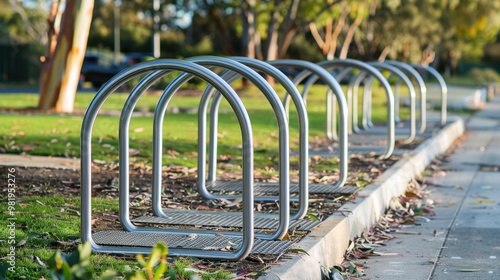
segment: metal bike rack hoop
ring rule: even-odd
[[[237,61],[255,70],[263,73],[269,75],[282,85],[287,92],[291,96],[297,111],[299,126],[299,178],[298,187],[299,185],[298,210],[290,218],[290,220],[303,218],[307,214],[308,202],[308,118],[305,105],[297,89],[290,79],[279,70],[273,66],[260,60],[243,57],[230,57],[230,59]],[[216,94],[213,98],[210,111],[210,130],[209,155],[208,182],[214,182],[216,177],[217,157],[217,134],[218,112],[220,101],[220,94]],[[231,77],[225,77],[225,80],[230,83],[240,76],[236,73],[232,73]],[[255,199],[257,200],[276,200],[271,196],[269,197],[261,197]],[[266,187],[271,187],[275,183],[265,183]]]
[[[340,85],[326,70],[316,64],[310,62],[290,59],[284,59],[280,60],[268,61],[266,62],[276,67],[291,67],[303,70],[293,79],[294,84],[297,86],[302,80],[311,75],[313,75],[324,82],[333,92],[338,101],[339,113],[340,113],[339,128],[339,180],[333,184],[330,185],[331,187],[344,186],[347,180],[348,164],[348,139],[347,114],[348,112],[346,100]],[[286,107],[289,102],[286,95],[284,101]],[[304,102],[306,102],[305,96],[303,95]],[[331,105],[331,101],[326,103]]]
[[[403,143],[411,143],[415,139],[416,133],[416,116],[415,112],[416,108],[415,99],[416,95],[414,87],[410,79],[402,71],[395,67],[390,65],[379,62],[371,62],[370,64],[376,67],[376,68],[389,71],[396,76],[405,83],[408,88],[410,97],[410,123],[409,134],[408,138],[403,140]]]
[[[252,226],[253,220],[253,165],[253,153],[252,132],[248,115],[238,96],[226,82],[214,73],[203,67],[190,62],[174,60],[156,60],[138,64],[122,71],[111,79],[99,90],[89,106],[83,118],[81,136],[81,210],[82,214],[81,223],[81,242],[90,241],[93,251],[107,253],[149,253],[151,247],[146,247],[98,245],[94,240],[91,227],[91,190],[92,186],[91,173],[91,163],[92,155],[91,151],[92,129],[99,110],[107,98],[118,88],[133,77],[153,71],[180,71],[194,75],[201,78],[218,89],[226,98],[235,112],[242,132],[244,144],[243,157],[243,178],[245,186],[243,196],[243,220],[247,226],[243,228],[241,246],[235,252],[228,252],[169,248],[169,255],[176,256],[182,255],[186,256],[232,260],[239,260],[246,257],[252,249],[254,242],[254,234]],[[129,189],[128,182],[128,138],[122,138],[128,135],[127,117],[132,114],[133,106],[124,108],[120,122],[120,201],[128,201],[128,193]],[[143,80],[137,88],[129,104],[135,104],[133,99],[138,98],[143,93],[142,88],[150,82]],[[164,229],[157,229],[153,231],[140,232],[144,235],[159,234],[162,238],[168,231]],[[121,215],[128,214],[128,202],[125,209],[120,209]],[[159,77],[159,72],[146,76],[152,79]],[[123,238],[136,232],[123,232]],[[184,234],[179,231],[173,234]],[[206,232],[197,231],[202,235]],[[130,224],[126,226],[134,226]]]
[[[397,67],[405,72],[415,79],[416,83],[417,82],[420,93],[420,127],[418,131],[419,134],[423,134],[425,132],[426,126],[426,88],[425,83],[422,78],[420,74],[411,66],[405,63],[398,61],[391,60],[382,61],[382,63],[390,64]]]
[[[329,60],[317,63],[318,65],[327,69],[335,68],[339,66],[350,67],[356,68],[366,72],[373,76],[379,81],[386,91],[387,101],[387,143],[385,152],[380,156],[383,158],[388,158],[392,153],[394,149],[395,139],[395,129],[394,106],[394,98],[391,87],[383,75],[374,67],[366,63],[357,60],[349,59],[343,59],[341,60]]]
[[[232,72],[236,72],[246,78],[257,86],[269,101],[273,109],[278,122],[279,130],[279,169],[280,177],[279,186],[280,192],[279,191],[280,210],[278,228],[273,234],[258,234],[257,236],[262,239],[281,239],[286,234],[289,224],[289,157],[288,153],[289,149],[288,123],[284,113],[284,109],[277,95],[265,80],[257,73],[250,68],[233,60],[225,58],[205,56],[207,57],[196,57],[188,59],[188,61],[207,67],[218,67],[230,70],[222,78]],[[208,192],[205,186],[206,154],[206,116],[208,104],[208,100],[212,93],[212,88],[210,85],[204,92],[200,101],[198,116],[198,174],[197,183],[200,194],[207,199],[216,199],[218,197]],[[161,207],[161,181],[154,183],[153,204],[155,215],[166,218],[167,216]],[[155,113],[155,122],[158,126],[157,130],[161,132],[159,128],[168,104],[167,100],[160,100]],[[174,92],[191,77],[182,76],[171,83],[168,92]],[[161,162],[161,148],[153,155],[157,162]],[[154,146],[161,145],[161,138],[154,138]],[[161,169],[161,164],[155,164],[153,168]],[[243,184],[243,191],[245,187]]]
[[[431,74],[438,82],[441,88],[441,125],[445,125],[447,121],[447,100],[448,90],[447,85],[444,79],[440,73],[434,68],[430,66],[426,66],[419,64],[411,64],[413,67],[419,69],[424,70]]]

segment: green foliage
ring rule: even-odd
[[[79,215],[80,199],[66,196],[55,196],[53,186],[49,184],[44,185],[20,179],[15,192],[22,195],[23,208],[16,208],[21,213],[16,216],[16,244],[24,244],[16,247],[16,258],[15,269],[6,272],[6,279],[19,279],[23,276],[27,279],[51,279],[50,272],[48,266],[49,261],[54,255],[54,246],[61,249],[63,253],[73,249],[73,240],[78,238],[80,230],[79,223],[80,219]],[[91,255],[89,269],[93,275],[101,275],[107,267],[122,272],[122,266],[131,263],[121,259],[116,259],[106,255]],[[118,211],[118,202],[114,200],[93,198],[93,210],[98,213]],[[8,236],[7,219],[0,220],[0,236]],[[7,211],[6,199],[0,198],[0,213]],[[8,252],[8,246],[0,246],[0,256],[5,256]],[[0,179],[6,180],[5,174],[0,174]],[[43,194],[41,197],[35,194]]]
[[[145,257],[141,254],[136,256],[137,260],[142,268],[140,271],[136,271],[133,275],[131,275],[126,279],[135,280],[145,280],[152,279],[157,280],[161,279],[167,268],[167,264],[166,260],[168,252],[168,248],[164,243],[158,242],[152,249],[152,251],[147,261],[143,258]]]
[[[50,275],[54,280],[89,280],[94,278],[89,270],[91,251],[91,246],[89,242],[84,243],[86,244],[78,244],[78,250],[68,255],[62,254],[60,250],[56,251],[53,256],[49,261]],[[97,279],[106,280],[112,280],[116,275],[116,273],[112,271],[106,271]]]
[[[108,280],[115,279],[117,273],[109,269],[100,276],[94,277],[89,270],[90,266],[91,246],[89,242],[84,243],[78,246],[78,250],[70,254],[63,254],[58,250],[52,257],[49,262],[50,276],[55,280],[88,280],[93,279]],[[140,254],[136,256],[141,269],[126,277],[127,279],[134,280],[158,280],[162,278],[167,269],[167,261],[166,261],[168,250],[167,246],[163,242],[158,242],[152,249],[151,253],[146,261],[143,255]]]
[[[0,3],[2,7],[0,11],[0,22],[4,25],[0,29],[1,38],[8,39],[4,41],[0,39],[0,42],[7,42],[10,44],[24,44],[28,43],[35,44],[39,44],[43,41],[43,37],[47,27],[47,12],[42,8],[34,6],[35,7],[24,7],[17,1],[8,1],[8,3]]]

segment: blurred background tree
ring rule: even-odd
[[[93,0],[73,0],[59,1],[53,0],[48,11],[47,42],[47,46],[45,54],[42,59],[42,69],[40,77],[40,94],[38,108],[44,110],[53,110],[56,112],[72,112],[74,107],[74,101],[79,79],[84,56],[86,50],[89,31],[94,2]]]
[[[371,0],[367,1],[355,0],[242,0],[153,0],[95,0],[91,18],[87,13],[85,20],[91,20],[86,46],[89,50],[112,53],[115,49],[117,37],[120,55],[133,52],[153,55],[153,30],[157,28],[160,40],[160,58],[181,58],[199,55],[241,55],[265,60],[284,58],[293,58],[313,61],[348,57],[367,61],[388,58],[411,62],[431,63],[449,75],[457,74],[465,63],[491,61],[500,61],[500,44],[496,44],[500,27],[500,2],[487,0]],[[38,58],[46,59],[51,56],[43,55],[43,49],[50,50],[57,36],[50,27],[54,21],[59,24],[58,17],[51,18],[51,8],[54,3],[71,3],[76,0],[59,1],[39,0],[0,0],[0,14],[2,38],[0,42],[1,57],[0,78],[4,81],[15,81],[12,72],[28,73],[32,83],[40,72],[42,64]],[[119,36],[116,37],[114,26],[116,12],[118,12]],[[12,65],[27,65],[29,69],[14,70]],[[159,23],[155,25],[153,20],[155,13],[159,14]],[[157,12],[153,8],[153,2],[160,3]],[[27,80],[20,76],[19,80]]]

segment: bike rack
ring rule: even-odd
[[[286,120],[282,105],[276,94],[256,71],[251,76],[252,70],[234,60],[245,61],[252,66],[258,66],[266,71],[271,72],[267,63],[241,58],[230,59],[214,57],[198,57],[189,60],[207,67],[212,66],[227,68],[229,72],[222,73],[222,77],[229,83],[242,76],[257,84],[275,106],[277,114],[281,114],[281,120]],[[279,186],[280,197],[273,196],[255,197],[255,200],[280,201],[280,215],[260,215],[254,228],[270,228],[274,225],[279,228],[274,235],[264,234],[255,234],[260,239],[275,239],[282,238],[288,229],[289,202],[289,196],[283,197],[282,185],[274,183],[266,183],[275,193]],[[242,196],[220,196],[211,194],[206,188],[204,164],[199,165],[206,162],[206,114],[209,98],[203,98],[200,103],[199,120],[198,185],[201,195],[205,198],[210,199],[227,198],[232,199],[239,198]],[[161,209],[161,176],[154,185],[153,200],[154,213],[158,217],[141,217],[133,220],[134,222],[164,224],[181,223],[172,219],[173,215],[183,220],[183,224],[192,224],[194,219],[188,219],[190,213]],[[231,213],[208,213],[203,220],[197,219],[195,225],[216,225],[228,227],[241,227],[241,221]],[[217,133],[217,119],[217,109],[220,103],[221,94],[217,93],[212,102],[211,123],[210,136],[216,138]],[[284,170],[279,178],[288,184],[288,165],[288,145],[280,144],[280,152],[285,158],[285,165],[280,160],[280,165]],[[293,217],[301,218],[307,214],[308,201],[307,196],[307,189],[301,191],[303,195],[299,199],[300,209]],[[294,221],[290,228],[294,229],[309,230],[319,224],[318,222],[304,221]],[[304,104],[298,105],[302,107],[302,118],[305,122],[301,125],[304,135],[301,141],[307,146],[307,115]],[[171,84],[169,91],[174,92],[190,78],[186,76],[179,78]],[[229,186],[233,188],[238,188],[241,193],[242,182],[217,182],[219,187]],[[159,102],[155,120],[163,119],[166,103]],[[289,83],[289,90],[296,90],[289,80],[277,68],[274,72],[277,77]],[[215,158],[217,141],[210,141],[210,152],[211,160]],[[210,96],[215,92],[214,88],[209,86],[205,91],[204,96]],[[280,128],[283,134],[281,138],[288,142],[287,131]],[[156,161],[161,161],[161,153],[155,153]],[[155,139],[155,143],[161,143],[161,139]],[[254,184],[254,192],[259,187]],[[297,91],[297,97],[300,102],[300,97]],[[161,170],[159,168],[156,173],[160,174]],[[303,165],[307,167],[307,160]],[[156,168],[162,164],[155,164]],[[307,188],[307,184],[300,187]],[[220,216],[227,216],[226,219]],[[284,122],[282,126],[288,124]],[[260,188],[264,188],[261,183]],[[215,159],[212,163],[216,164]],[[307,169],[304,174],[307,175]]]
[[[403,62],[390,60],[386,60],[381,63],[386,63],[394,66],[400,69],[410,76],[414,78],[418,85],[420,93],[420,127],[418,131],[419,134],[423,134],[426,129],[426,88],[425,83],[422,78],[420,74],[411,66]],[[368,120],[363,120],[363,123],[369,123]]]
[[[371,93],[371,87],[374,79],[371,77],[367,78],[367,72],[361,72],[352,79],[347,89],[348,103],[348,107],[352,109],[349,112],[349,129],[350,133],[380,133],[380,131],[373,131],[373,129],[366,130],[361,130],[358,125],[358,106],[354,106],[358,103],[358,94],[360,85],[362,81],[365,81],[365,85],[363,93],[363,115],[367,115],[368,113],[372,98]],[[413,141],[415,137],[415,93],[414,88],[407,76],[397,68],[376,62],[374,63],[368,63],[379,69],[390,71],[390,74],[398,76],[397,82],[399,83],[402,78],[404,80],[409,89],[410,95],[410,122],[409,135],[407,139],[402,140],[402,143],[409,143]],[[347,67],[335,77],[341,81],[352,68]],[[397,116],[397,112],[398,106],[395,106],[395,116]],[[398,128],[396,128],[396,132],[398,132]]]
[[[254,240],[253,185],[253,149],[252,130],[248,115],[240,99],[231,87],[220,77],[205,67],[187,61],[171,60],[156,60],[138,64],[124,70],[112,78],[99,90],[87,109],[83,119],[81,135],[81,229],[81,242],[90,242],[92,250],[96,252],[107,253],[147,254],[157,241],[164,241],[169,247],[169,255],[231,260],[241,260],[251,253],[261,253],[269,247],[274,254],[281,254],[290,246],[291,242],[281,241]],[[129,218],[129,146],[128,132],[131,116],[136,103],[144,92],[153,82],[173,71],[180,71],[202,79],[215,88],[227,99],[236,115],[241,129],[243,145],[243,172],[242,217],[243,225],[241,233],[211,231],[205,230],[186,230],[159,228],[139,228],[132,224]],[[91,197],[92,183],[91,161],[92,157],[91,143],[93,126],[100,108],[107,98],[122,85],[133,78],[146,73],[150,73],[135,86],[128,98],[120,116],[119,137],[119,188],[120,222],[125,230],[109,230],[92,233],[91,217],[92,213]],[[160,99],[167,103],[174,93],[167,88]],[[158,123],[155,121],[154,138],[161,137],[158,133]],[[153,149],[161,149],[161,140],[159,145],[154,145]],[[223,252],[227,247],[231,247],[229,251]],[[201,98],[208,98],[205,93]],[[162,162],[154,161],[154,165]],[[239,249],[234,250],[233,246]]]
[[[406,73],[411,74],[419,84],[422,103],[420,134],[425,128],[425,101],[426,89],[422,79],[416,70],[406,64],[395,61],[369,64],[350,59],[327,61],[316,64],[309,62],[289,59],[264,62],[247,58],[196,57],[186,60],[163,59],[145,62],[129,67],[113,77],[96,93],[83,118],[81,137],[81,242],[90,242],[93,251],[103,253],[148,254],[157,241],[164,241],[169,247],[169,255],[234,261],[243,259],[252,253],[281,255],[293,242],[287,241],[275,241],[283,238],[289,229],[310,230],[320,223],[301,219],[307,214],[308,193],[341,194],[356,193],[358,187],[343,187],[347,179],[349,121],[354,132],[359,132],[358,123],[352,118],[357,111],[358,88],[362,80],[371,75],[365,86],[363,98],[371,103],[371,84],[375,79],[379,80],[386,92],[388,105],[387,142],[382,158],[388,158],[394,150],[395,133],[394,98],[390,85],[377,68],[388,70],[408,86],[411,100],[410,135],[405,141],[411,141],[415,136],[415,90]],[[163,123],[169,102],[183,84],[193,77],[201,78],[208,84],[200,99],[198,115],[198,190],[203,197],[209,199],[229,198],[242,199],[242,213],[220,213],[197,211],[173,211],[162,209],[162,160]],[[106,99],[125,83],[137,77],[142,78],[131,91],[123,107],[119,120],[119,216],[122,229],[93,232],[91,195],[92,189],[92,130],[98,114]],[[153,217],[148,216],[130,219],[129,172],[129,131],[131,118],[137,103],[146,90],[165,76],[181,72],[164,90],[155,108],[153,127]],[[240,77],[248,78],[264,95],[275,113],[279,132],[279,183],[254,183],[253,172],[253,135],[250,119],[243,103],[229,84]],[[339,170],[339,180],[333,184],[308,184],[308,119],[305,103],[310,86],[319,78],[330,88],[327,94],[327,138],[338,140]],[[218,110],[222,96],[228,101],[238,120],[242,138],[242,182],[216,182]],[[288,111],[291,97],[298,115],[299,131],[299,183],[291,183],[289,173],[290,163]],[[347,102],[339,83],[328,71],[332,68],[344,67],[339,80],[354,68],[364,71],[349,85]],[[259,200],[279,202],[279,215],[259,214],[253,213],[253,203]],[[173,225],[211,225],[225,227],[241,227],[240,231],[185,229],[149,226],[150,224]],[[282,103],[273,89],[257,71],[269,75],[284,87],[287,92]],[[275,67],[292,67],[303,70],[292,81]],[[290,195],[298,192],[299,210],[290,217]],[[439,81],[442,89],[442,103],[446,105],[447,84],[429,68],[425,68]],[[230,196],[212,193],[217,192],[234,191],[235,184],[241,194]],[[210,109],[210,130],[206,131],[209,99],[213,97]],[[301,95],[297,89],[298,83],[308,78]],[[371,109],[366,112],[366,128],[371,124]],[[336,108],[335,103],[339,106],[339,125],[337,134]],[[273,229],[277,229],[271,233],[259,233],[256,229]],[[208,171],[207,177],[207,132],[209,132]],[[446,107],[441,114],[441,123],[446,122]],[[278,195],[255,196],[256,191]],[[226,69],[219,76],[211,68]]]
[[[299,227],[303,230],[307,230],[307,225],[303,223],[308,221],[296,220],[303,217],[307,212],[308,197],[309,193],[346,194],[352,194],[358,190],[355,188],[340,188],[346,182],[346,171],[343,170],[344,166],[341,166],[341,177],[337,184],[330,185],[320,184],[313,184],[308,187],[308,138],[307,130],[308,124],[304,101],[303,101],[294,84],[290,82],[286,76],[273,66],[282,67],[289,67],[310,68],[314,71],[324,72],[323,69],[309,62],[289,60],[285,61],[273,61],[267,63],[252,59],[239,57],[237,58],[232,58],[257,70],[269,75],[278,81],[285,88],[292,98],[297,109],[299,120],[299,182],[290,184],[290,193],[298,193],[299,208],[297,212],[292,215],[291,220],[294,220],[290,227]],[[216,181],[213,183],[216,177],[217,125],[217,113],[219,102],[216,95],[212,101],[211,112],[211,118],[209,164],[207,191],[218,192],[237,192],[241,189],[236,183],[220,183]],[[275,193],[276,189],[276,183],[255,183],[254,189],[256,192],[271,193]],[[271,196],[257,198],[256,200],[264,200],[275,199]],[[231,76],[225,77],[226,81],[230,82],[237,76]],[[208,198],[225,198],[227,196],[213,195]],[[347,168],[347,162],[344,167]]]
[[[387,70],[393,75],[397,76],[398,82],[402,80],[408,88],[410,97],[410,116],[409,133],[409,137],[400,141],[405,144],[413,142],[416,136],[416,108],[415,99],[416,95],[414,87],[411,81],[408,76],[396,67],[380,62],[370,62],[369,64],[375,67],[380,70]],[[371,106],[364,100],[368,100],[371,102],[372,99],[371,94],[371,87],[374,79],[372,75],[366,84],[365,89],[370,89],[364,92],[363,105],[363,116],[368,110],[368,106]],[[352,96],[348,97],[353,100],[352,103],[353,109],[352,109],[354,117],[352,118],[353,126],[355,132],[360,131],[357,125],[357,110],[355,110],[357,102],[357,93]],[[380,131],[373,131],[373,127],[371,127],[364,133],[380,133]],[[355,85],[359,87],[359,82]],[[399,108],[396,105],[394,109]],[[397,111],[395,110],[395,115],[397,115]],[[368,93],[369,97],[365,98]],[[397,133],[398,128],[396,128]]]
[[[360,133],[363,131],[358,128],[358,118],[355,116],[358,116],[358,106],[354,105],[358,103],[358,95],[359,89],[361,82],[365,81],[367,77],[366,72],[362,72],[356,75],[354,79],[349,82],[348,88],[346,92],[348,103],[348,108],[350,108],[349,113],[349,129],[350,135],[353,133]],[[341,74],[335,78],[341,81]],[[366,107],[363,105],[363,114]],[[363,101],[367,98],[363,95]]]
[[[235,73],[246,78],[257,86],[267,99],[272,107],[278,123],[279,133],[279,183],[275,185],[279,188],[279,197],[272,197],[271,200],[278,200],[280,205],[279,212],[278,227],[274,234],[256,234],[256,237],[263,239],[280,239],[285,236],[289,227],[289,210],[290,206],[289,181],[289,146],[288,123],[283,107],[278,96],[262,76],[250,68],[234,60],[218,57],[197,57],[187,60],[205,67],[217,67],[227,69],[221,76],[226,82],[231,83],[230,77],[238,78],[231,73]],[[206,118],[209,98],[215,92],[214,88],[210,86],[206,89],[204,95],[208,98],[202,98],[200,102],[198,116],[198,172],[197,184],[198,190],[203,197],[207,199],[228,198],[232,199],[241,198],[241,196],[216,196],[207,191],[205,178],[206,164],[206,132],[207,122]],[[161,208],[161,187],[159,183],[154,185],[153,200],[154,212],[158,217],[169,218],[168,213],[173,211],[166,211]],[[172,83],[172,87],[170,91],[174,92],[188,80],[183,78]],[[164,102],[159,102],[157,112],[165,112],[164,107],[168,104]],[[227,184],[235,185],[240,189],[245,186],[241,182],[223,182]],[[164,118],[163,114],[160,113],[155,115],[155,119],[159,122]],[[161,152],[153,154],[159,159],[156,160],[161,161]],[[217,94],[218,97],[216,102],[220,102],[220,94]],[[155,142],[161,143],[161,139],[155,139]],[[161,165],[156,165],[160,173]]]
[[[380,154],[381,158],[388,158],[393,153],[395,141],[395,131],[394,108],[394,96],[391,87],[385,78],[375,67],[363,62],[351,59],[345,59],[341,60],[327,60],[317,64],[327,70],[342,67],[354,68],[359,69],[375,77],[382,85],[386,91],[387,99],[387,113],[388,117],[387,126],[387,143],[384,151]],[[374,149],[374,147],[367,146],[359,147],[354,147],[352,146],[349,148],[352,153],[356,150],[361,151],[370,151]],[[307,93],[311,85],[315,82],[314,77],[311,77],[304,86],[303,95]],[[327,135],[333,135],[335,131],[335,127],[331,126],[327,128]],[[339,75],[337,80],[341,81],[344,77]],[[343,74],[347,74],[349,72],[344,70]],[[330,112],[329,115],[334,116],[334,113]],[[324,153],[321,153],[321,155],[328,156]],[[331,95],[331,92],[326,93]]]
[[[300,219],[306,216],[308,205],[308,196],[309,194],[308,185],[308,117],[305,105],[295,85],[281,71],[265,62],[244,57],[230,57],[232,59],[270,76],[276,80],[291,96],[297,110],[299,126],[299,171],[298,194],[298,200],[299,206],[297,212],[290,217],[291,220]],[[210,112],[210,137],[208,179],[206,180],[211,187],[216,187],[221,184],[216,181],[217,153],[217,138],[218,110],[220,102],[220,94],[216,94],[212,100]],[[277,185],[276,183],[254,183],[254,190],[257,192],[267,190],[273,192]],[[206,184],[202,184],[198,186],[205,189],[202,192],[206,198],[218,198],[222,196],[218,195],[214,195],[208,192]],[[270,196],[256,198],[256,200],[273,201],[276,197]],[[225,80],[229,83],[235,80],[239,76],[234,74]]]
[[[430,66],[426,66],[419,64],[411,64],[411,66],[417,69],[426,71],[433,76],[438,82],[440,86],[441,90],[441,118],[440,123],[441,125],[445,125],[447,121],[447,96],[448,92],[447,85],[444,79],[440,73],[434,68]]]
[[[339,158],[339,180],[332,184],[309,184],[309,193],[324,193],[328,194],[349,192],[353,193],[357,191],[356,188],[344,187],[347,179],[348,167],[348,134],[347,119],[346,117],[348,112],[346,100],[340,85],[326,70],[316,64],[305,61],[289,59],[284,59],[280,60],[268,61],[266,62],[276,67],[290,67],[303,70],[292,80],[297,87],[302,80],[310,76],[323,81],[333,92],[338,101],[338,104],[340,116],[339,127],[339,136],[338,140],[339,144],[338,154]],[[285,111],[289,112],[290,97],[286,94],[283,102],[285,105]],[[332,106],[332,95],[327,95],[327,111],[329,106]],[[302,93],[302,98],[306,103],[307,94]],[[329,123],[331,119],[327,118],[327,126],[332,125]]]

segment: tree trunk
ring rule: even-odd
[[[299,3],[300,5],[300,0],[292,0],[292,2],[289,9],[284,22],[284,30],[283,35],[281,39],[278,43],[277,55],[279,59],[280,58],[284,57],[295,36],[297,32],[296,20],[298,11]]]
[[[210,17],[214,22],[216,27],[217,34],[218,34],[223,43],[223,45],[224,53],[228,55],[233,56],[237,55],[236,51],[233,47],[231,43],[231,37],[228,31],[228,28],[226,28],[221,16],[216,7],[214,7],[214,4],[210,4],[207,0],[202,0],[205,5],[207,9],[208,13]]]
[[[325,56],[328,54],[331,48],[332,40],[333,18],[330,18],[326,20],[325,33],[325,38],[324,43],[325,41],[323,48],[322,46],[322,51]]]
[[[422,52],[422,57],[420,63],[421,64],[425,66],[427,66],[431,64],[434,61],[435,57],[435,52],[432,45],[428,45]]]
[[[256,15],[255,8],[252,4],[245,0],[242,4],[242,14],[241,12],[242,18],[243,32],[242,36],[244,55],[250,58],[256,58],[255,52],[256,44],[255,46],[256,30],[256,20],[255,22]]]
[[[338,37],[345,23],[346,18],[349,13],[349,8],[345,8],[336,23],[335,28],[333,28],[333,18],[326,19],[325,32],[325,39],[322,38],[315,23],[313,22],[309,23],[309,28],[315,40],[318,45],[322,50],[323,55],[329,60],[334,59],[337,43]]]
[[[72,112],[74,107],[74,101],[79,79],[80,72],[86,48],[94,4],[94,0],[67,0],[64,12],[62,16],[60,32],[57,37],[57,44],[53,54],[44,62],[40,79],[40,95],[38,108],[45,110],[51,109],[57,112]]]
[[[322,51],[324,54],[327,48],[326,42],[323,39],[320,33],[319,32],[317,25],[313,22],[310,22],[309,25],[309,29],[313,37],[320,49],[322,49]],[[328,22],[332,22],[331,21],[327,21],[327,23],[328,25]],[[326,33],[325,36],[326,38]]]
[[[282,42],[279,46],[279,48],[278,57],[281,58],[285,57],[286,53],[287,53],[288,49],[293,41],[297,33],[297,28],[294,27],[294,28],[285,33],[285,35]]]
[[[362,42],[361,36],[357,33],[355,33],[354,40],[354,42],[356,46],[356,48],[360,57],[366,57],[366,53],[365,48]]]
[[[347,58],[348,51],[354,36],[354,33],[358,27],[359,27],[362,22],[363,16],[363,12],[364,12],[362,7],[358,8],[358,13],[356,18],[354,22],[350,25],[340,53],[339,56],[340,59],[344,59]]]
[[[329,60],[333,60],[335,55],[335,52],[337,48],[337,41],[340,34],[345,24],[346,19],[349,14],[350,9],[346,7],[340,16],[335,28],[332,33],[330,47],[327,53],[326,54],[326,58]]]
[[[409,61],[410,51],[410,40],[407,38],[405,38],[403,44],[403,55],[402,60],[403,62],[407,62]]]
[[[281,4],[282,0],[275,0],[275,8],[272,12],[271,17],[268,28],[267,35],[267,41],[266,60],[276,60],[278,57],[278,34],[279,22],[280,12],[278,8]]]
[[[242,35],[242,48],[245,56],[251,58],[256,58],[256,46],[255,42],[256,38],[256,17],[255,4],[252,0],[252,4],[248,1],[242,1],[241,6],[242,11],[241,13],[243,30]],[[244,78],[241,79],[241,84],[243,88],[247,88],[249,85],[248,80]]]
[[[59,26],[57,26],[57,22],[60,17],[60,12],[59,4],[60,4],[58,0],[52,0],[51,6],[50,7],[48,21],[47,44],[46,53],[46,57],[52,57],[54,53],[56,45],[57,45],[57,38],[59,31]]]
[[[390,52],[391,48],[392,48],[391,45],[389,45],[385,47],[381,53],[378,59],[378,61],[385,61],[387,57]]]
[[[261,36],[258,30],[256,30],[254,39],[255,41],[255,54],[256,58],[260,60],[264,60],[264,56],[262,51],[262,47]]]

